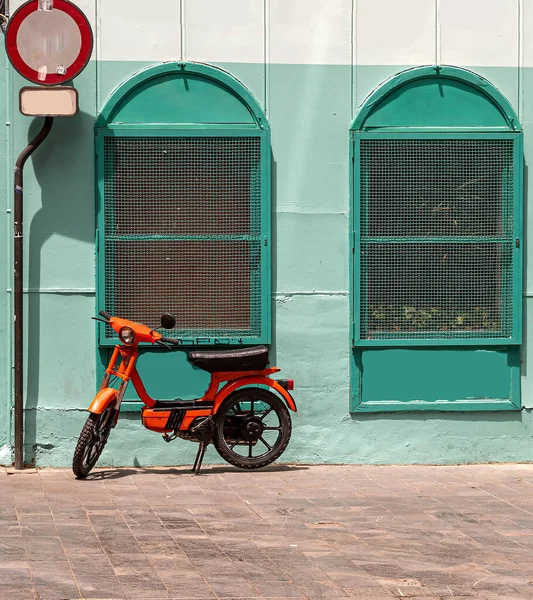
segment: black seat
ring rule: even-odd
[[[193,351],[188,354],[189,362],[195,366],[210,373],[221,371],[240,371],[261,370],[265,369],[268,363],[268,348],[265,346],[256,346],[245,349],[239,349],[223,351]]]

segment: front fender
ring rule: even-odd
[[[220,390],[215,399],[214,408],[213,412],[216,413],[221,403],[232,393],[238,389],[243,387],[260,386],[267,386],[274,389],[284,400],[290,410],[297,413],[297,408],[294,400],[287,390],[286,390],[276,381],[267,377],[254,376],[256,377],[247,377],[229,382]]]
[[[98,414],[102,414],[109,405],[116,400],[118,392],[116,389],[107,387],[102,390],[96,395],[88,409],[90,413]]]

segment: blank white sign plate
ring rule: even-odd
[[[21,89],[19,97],[20,105],[20,111],[23,115],[30,116],[74,116],[78,111],[78,93],[76,89],[72,87],[61,86],[44,88],[40,87],[25,87]]]

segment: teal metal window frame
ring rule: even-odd
[[[522,213],[523,179],[523,141],[521,132],[479,132],[473,131],[453,132],[431,131],[410,131],[378,132],[379,131],[363,132],[352,131],[350,149],[352,167],[350,171],[351,211],[351,238],[352,242],[351,263],[352,284],[351,288],[352,298],[352,346],[359,347],[443,346],[485,346],[520,345],[522,341],[522,250],[521,246],[523,219]],[[513,142],[514,184],[513,189],[513,239],[518,241],[513,247],[512,301],[513,311],[512,336],[455,338],[449,337],[433,338],[411,338],[391,337],[375,339],[361,339],[360,323],[361,309],[361,262],[357,259],[361,252],[361,241],[360,236],[361,216],[360,162],[359,149],[360,141],[367,139],[414,140],[436,140],[440,139],[455,140],[465,139],[469,140],[484,139],[502,140],[510,138]],[[457,238],[447,237],[442,240],[453,243],[471,241],[472,238]],[[485,242],[489,240],[482,237],[474,239]],[[501,241],[495,238],[489,241]]]
[[[463,68],[433,65],[407,69],[384,81],[371,92],[359,108],[350,128],[349,153],[351,162],[349,172],[350,214],[350,323],[350,414],[399,412],[514,411],[521,409],[521,390],[520,375],[522,322],[523,184],[523,132],[518,117],[509,101],[492,83],[478,74]],[[357,152],[358,140],[366,138],[403,139],[424,137],[432,139],[447,135],[449,139],[472,139],[483,135],[501,141],[504,136],[514,140],[514,178],[513,234],[520,240],[520,248],[514,247],[512,294],[513,308],[512,337],[468,339],[397,339],[360,340],[360,242],[358,238],[361,226],[359,181],[355,181],[360,158]],[[488,353],[492,356],[502,353],[506,358],[508,379],[494,396],[477,396],[474,389],[470,388],[474,395],[468,393],[439,398],[438,394],[422,395],[364,394],[364,358],[367,353],[380,353],[389,351],[412,352],[412,360],[416,361],[417,352],[428,352],[438,357],[440,353]],[[408,90],[421,87],[421,93],[426,83],[437,86],[438,94],[422,99],[419,111]],[[455,101],[445,103],[447,88],[440,85],[471,92],[472,96],[457,97]]]
[[[172,125],[166,124],[160,126],[131,124],[117,124],[95,129],[97,212],[96,250],[97,271],[96,294],[97,311],[104,309],[106,284],[105,276],[104,179],[104,149],[105,139],[111,137],[167,137],[171,138],[186,137],[234,137],[256,137],[260,139],[261,163],[261,225],[260,234],[256,237],[260,240],[261,254],[261,313],[260,336],[234,337],[228,336],[183,338],[183,346],[240,345],[267,344],[271,343],[271,231],[270,196],[270,131],[253,125],[242,124],[229,126],[213,124]],[[112,346],[119,342],[118,337],[105,338],[105,324],[97,323],[98,342],[100,346]],[[171,236],[167,239],[179,241],[191,236]],[[251,236],[228,236],[228,239],[243,240]],[[128,319],[128,314],[120,316]]]

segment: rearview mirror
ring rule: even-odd
[[[161,317],[161,327],[165,329],[170,329],[174,328],[176,324],[176,320],[175,319],[171,314],[167,313],[163,313]]]

